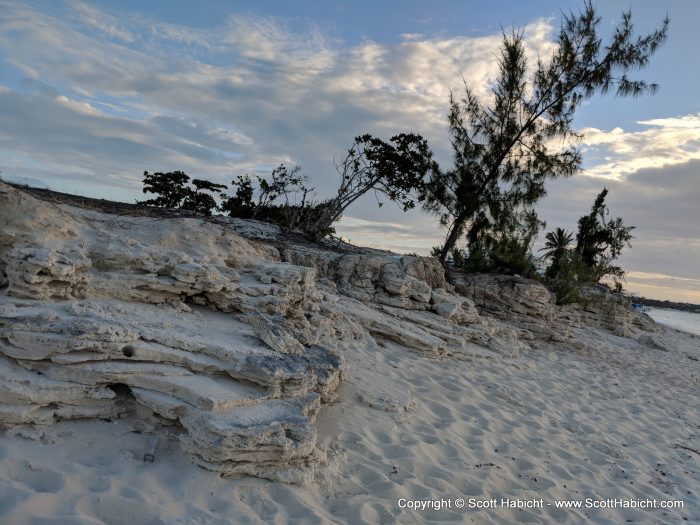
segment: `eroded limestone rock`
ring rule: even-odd
[[[312,345],[298,341],[290,324],[314,333],[316,325],[306,320],[318,310],[315,269],[281,262],[275,249],[246,240],[222,225],[195,218],[160,219],[156,217],[117,216],[66,206],[49,205],[9,186],[0,183],[0,271],[0,425],[48,424],[64,418],[121,418],[135,402],[182,426],[182,446],[201,465],[226,474],[245,473],[292,480],[289,470],[313,461],[316,436],[313,421],[322,400],[331,398],[342,377],[343,363],[340,355],[323,345],[318,335]]]
[[[0,182],[0,425],[49,424],[60,419],[138,417],[141,412],[179,429],[182,447],[198,465],[225,474],[247,474],[294,482],[319,460],[314,419],[324,402],[331,400],[344,375],[344,353],[354,345],[393,346],[432,358],[501,358],[514,356],[542,342],[561,341],[581,346],[598,344],[590,334],[580,338],[585,322],[627,335],[656,330],[654,322],[616,303],[590,302],[591,306],[558,309],[546,287],[518,277],[452,275],[450,284],[437,260],[345,246],[341,249],[288,241],[272,226],[250,220],[150,214],[120,215],[43,201]],[[375,392],[370,384],[358,382],[357,398],[372,407],[408,415],[414,400],[409,393],[392,390],[390,384]],[[641,344],[662,348],[664,339],[640,339]]]

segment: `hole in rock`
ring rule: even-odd
[[[135,350],[133,346],[129,345],[123,347],[122,350],[123,355],[130,358],[134,356],[135,354]]]
[[[131,394],[130,388],[128,385],[120,383],[111,384],[106,387],[110,389],[116,394],[118,398],[123,398],[132,397]]]

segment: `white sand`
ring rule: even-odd
[[[318,420],[321,444],[329,459],[306,486],[288,485],[253,478],[223,479],[190,463],[163,429],[155,463],[146,466],[142,460],[148,436],[135,432],[136,422],[69,422],[26,432],[16,430],[0,437],[0,524],[105,523],[109,524],[240,523],[410,523],[433,522],[478,523],[667,523],[700,521],[700,454],[680,447],[700,449],[700,340],[674,334],[674,351],[642,350],[627,339],[606,336],[616,348],[583,354],[572,350],[524,352],[521,357],[465,360],[427,358],[388,342],[385,347],[360,342],[346,354],[350,370],[336,403],[323,409]],[[585,500],[617,498],[683,501],[682,509],[556,509],[555,500]],[[543,499],[544,509],[516,510],[501,508],[481,510],[454,509],[456,497],[482,501],[497,498]],[[398,508],[399,498],[412,500],[451,499],[452,509],[416,511]],[[369,399],[360,395],[369,384],[376,393]]]
[[[649,523],[700,522],[700,338],[667,329],[664,334],[636,329],[652,322],[645,318],[611,320],[600,313],[607,302],[588,303],[585,312],[562,311],[562,322],[549,324],[549,292],[511,278],[497,287],[482,282],[479,305],[486,305],[486,284],[492,295],[505,294],[499,305],[501,319],[480,319],[473,302],[465,309],[462,298],[431,290],[435,285],[403,273],[398,259],[373,274],[371,256],[345,258],[337,282],[354,278],[347,293],[366,302],[314,288],[310,270],[271,259],[273,251],[230,235],[213,224],[185,220],[177,222],[177,236],[150,219],[103,217],[98,212],[58,210],[6,188],[4,206],[5,243],[26,242],[29,252],[10,251],[10,285],[53,298],[57,282],[70,288],[83,282],[88,261],[83,244],[100,241],[90,252],[115,258],[117,271],[96,278],[88,296],[143,303],[142,284],[164,304],[170,296],[200,281],[213,289],[238,265],[242,292],[214,296],[258,308],[269,298],[285,310],[307,297],[312,306],[338,314],[320,321],[364,325],[363,330],[348,331],[340,346],[349,370],[335,401],[322,407],[317,420],[319,455],[326,457],[301,486],[250,478],[226,479],[193,465],[175,440],[175,429],[159,428],[155,464],[144,464],[150,422],[143,407],[134,419],[115,422],[63,422],[44,427],[16,427],[0,434],[0,524],[41,524],[420,523],[424,522],[485,523]],[[598,503],[617,497],[624,503],[647,499],[659,506],[671,499],[683,503],[682,509],[558,509],[557,501],[579,502],[588,498]],[[212,330],[212,324],[196,325],[209,346],[223,338],[236,347],[257,332],[223,315],[234,329],[234,333]],[[449,508],[417,511],[400,507],[407,501],[445,500]],[[542,502],[543,508],[516,510],[500,507],[501,498]],[[495,509],[456,509],[458,497],[483,503],[496,499]],[[425,280],[438,281],[444,276],[429,272],[436,262],[413,260]],[[181,278],[147,280],[157,270],[141,267],[148,262]],[[167,320],[194,343],[196,338],[175,315]],[[135,305],[128,312],[146,325],[150,319]],[[451,357],[434,349],[456,339]],[[165,264],[164,254],[177,249],[175,265]],[[449,311],[447,316],[426,311],[432,305]],[[318,265],[334,266],[335,262],[318,254]],[[521,342],[536,337],[532,350]],[[34,263],[29,280],[21,276]],[[580,316],[581,326],[565,319]],[[314,256],[301,248],[297,257]],[[114,318],[124,326],[127,314]],[[168,345],[170,336],[155,338]],[[113,325],[109,318],[97,327]],[[209,261],[206,267],[191,262]]]

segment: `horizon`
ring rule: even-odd
[[[581,1],[496,2],[466,8],[458,2],[438,2],[428,7],[419,2],[345,3],[278,5],[268,2],[208,3],[206,11],[181,2],[99,2],[5,2],[0,17],[0,106],[5,117],[0,146],[0,176],[42,183],[53,190],[130,202],[141,197],[142,171],[185,171],[191,176],[226,184],[243,173],[268,174],[277,164],[300,165],[322,195],[334,191],[337,178],[332,161],[348,149],[354,136],[368,131],[383,138],[402,131],[414,131],[426,137],[442,167],[450,164],[446,117],[449,91],[459,92],[463,78],[483,96],[493,75],[502,27],[524,27],[528,53],[546,52],[559,23],[560,12],[579,8]],[[548,225],[540,235],[558,226],[573,230],[579,217],[588,212],[596,194],[606,185],[611,213],[636,226],[632,249],[624,251],[619,263],[627,270],[627,292],[654,299],[700,304],[700,211],[695,204],[700,198],[700,106],[693,89],[700,77],[694,52],[700,40],[693,26],[700,12],[698,3],[670,1],[632,6],[635,29],[642,34],[656,28],[668,11],[671,21],[669,39],[638,76],[660,85],[659,94],[632,99],[596,96],[576,113],[575,127],[586,134],[581,144],[585,170],[571,179],[549,182],[548,195],[536,208]],[[354,244],[425,254],[445,236],[434,218],[419,210],[405,214],[390,205],[379,208],[370,196],[349,209],[337,231]],[[625,2],[611,1],[597,4],[605,28],[619,21]]]

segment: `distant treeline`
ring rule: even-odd
[[[700,305],[688,303],[676,302],[665,300],[658,300],[641,297],[632,297],[631,301],[648,306],[658,308],[663,308],[672,309],[694,313],[700,313]]]

